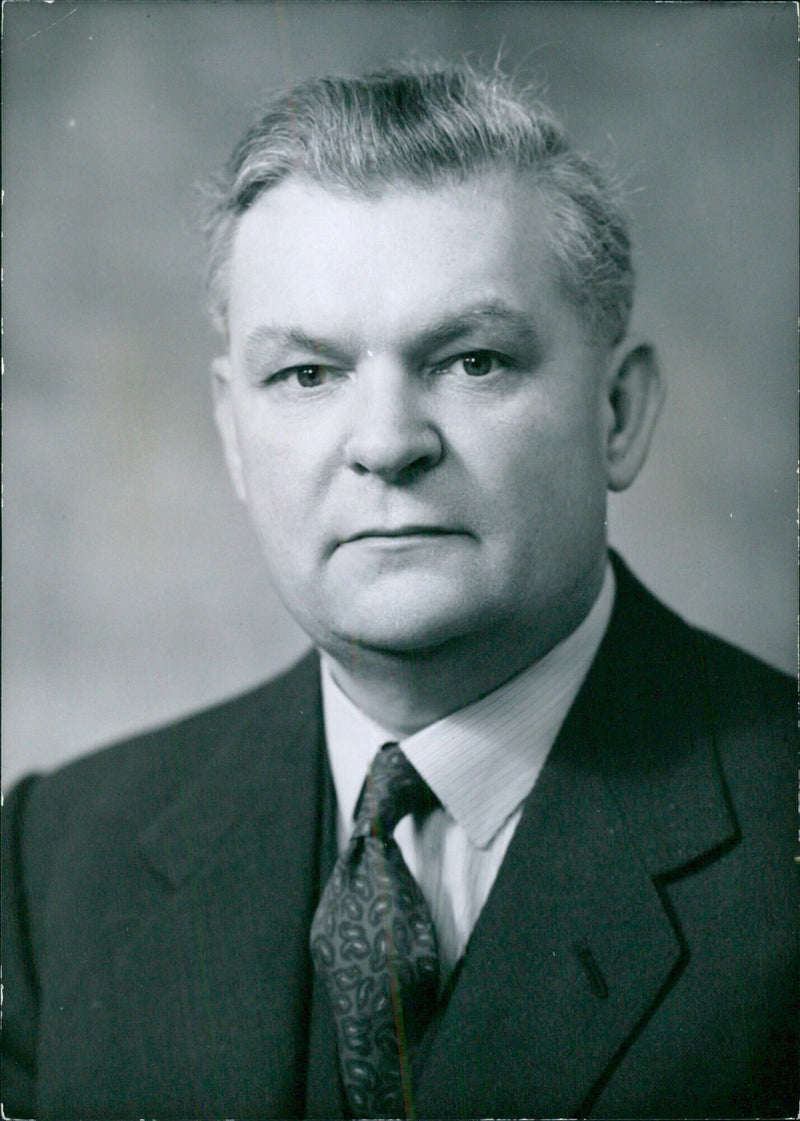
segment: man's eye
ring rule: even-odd
[[[295,375],[299,385],[303,388],[315,388],[320,386],[324,383],[327,371],[326,367],[319,365],[306,365],[296,367],[288,373]]]
[[[470,377],[477,378],[484,377],[495,372],[504,364],[500,356],[494,352],[482,350],[462,355],[448,363],[449,368],[458,373],[462,372]]]
[[[301,388],[306,389],[318,388],[324,385],[329,379],[331,371],[329,367],[319,364],[308,364],[284,368],[270,375],[264,379],[264,385],[283,383],[291,385],[295,384]]]

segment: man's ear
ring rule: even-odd
[[[607,484],[611,491],[623,491],[634,481],[646,459],[652,434],[664,399],[664,388],[655,353],[651,345],[642,341],[628,342],[613,354],[608,370],[605,387],[610,420],[607,430],[605,451]]]
[[[211,381],[215,420],[221,439],[229,473],[236,495],[242,502],[246,502],[246,493],[238,431],[235,418],[232,399],[230,359],[226,356],[214,358],[211,364]]]

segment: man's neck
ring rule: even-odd
[[[342,692],[368,716],[399,738],[406,737],[487,695],[540,659],[576,629],[589,612],[600,590],[603,572],[601,567],[599,581],[585,601],[574,605],[571,611],[560,611],[557,621],[530,625],[488,627],[476,635],[462,636],[433,647],[401,652],[370,649],[356,645],[329,653],[331,674]]]

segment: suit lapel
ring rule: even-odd
[[[418,1103],[419,1112],[429,1115],[573,1116],[665,987],[680,962],[680,945],[651,880],[630,844],[625,825],[601,781],[594,776],[554,764],[543,773],[512,842],[490,898],[471,939],[459,979],[429,1057]]]
[[[604,644],[527,804],[491,894],[471,938],[454,992],[429,1050],[418,1093],[417,1110],[423,1115],[567,1116],[586,1112],[616,1065],[682,971],[686,949],[660,891],[664,878],[685,874],[735,843],[736,831],[709,738],[690,634],[619,568],[617,606]]]
[[[303,1111],[306,1038],[310,985],[307,933],[318,893],[320,808],[326,775],[321,727],[316,659],[309,659],[269,697],[263,711],[219,746],[206,770],[190,783],[183,796],[141,834],[141,852],[168,889],[163,901],[116,956],[117,990],[125,993],[125,1016],[150,1028],[140,1033],[129,1059],[136,1110],[170,1116],[170,1106],[186,1108],[187,1093],[194,1094],[197,1116],[293,1116]],[[154,1017],[152,993],[159,993],[158,1015]],[[141,1100],[141,1087],[148,1086],[152,1101]]]
[[[225,729],[206,767],[191,776],[177,799],[141,832],[140,849],[151,868],[175,888],[196,874],[222,847],[246,845],[248,835],[268,829],[276,859],[286,858],[286,870],[291,872],[292,847],[298,837],[318,828],[323,750],[318,659],[312,654],[270,687],[263,704],[242,723]]]

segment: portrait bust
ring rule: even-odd
[[[631,329],[635,274],[624,194],[597,162],[575,150],[556,114],[496,65],[414,60],[352,76],[311,76],[266,103],[205,194],[209,305],[221,342],[211,364],[212,408],[234,492],[248,512],[274,588],[313,647],[297,664],[253,690],[14,785],[4,813],[4,1060],[7,1114],[42,1117],[783,1116],[796,1105],[796,947],[792,856],[794,685],[784,673],[684,620],[647,590],[608,542],[608,494],[627,491],[642,470],[665,395],[654,344]]]

